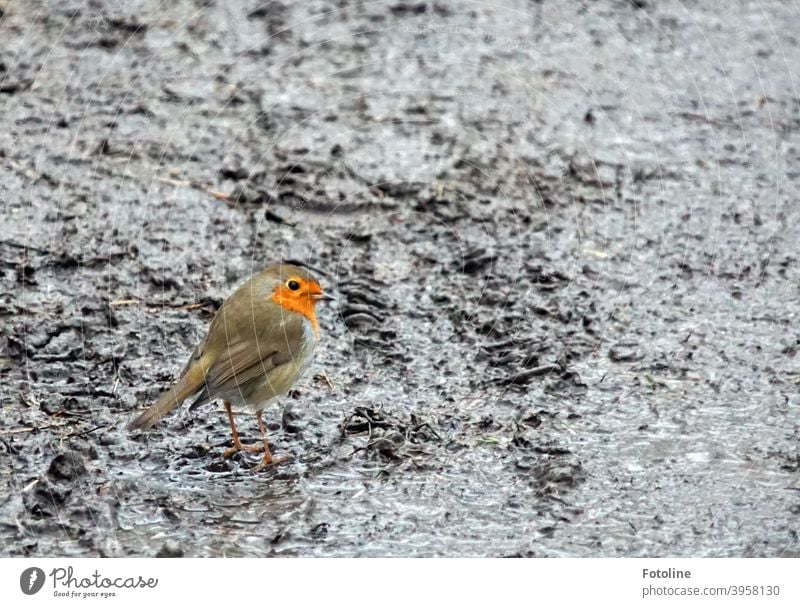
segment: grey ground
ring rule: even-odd
[[[800,556],[800,328],[800,132],[798,3],[792,1],[406,2],[40,1],[0,2],[0,556],[157,555]],[[230,434],[219,406],[177,411],[148,436],[128,436],[124,424],[173,381],[222,299],[250,274],[281,258],[301,259],[327,271],[323,281],[338,301],[320,312],[323,337],[313,370],[268,418],[274,451],[293,455],[291,464],[255,474],[256,456],[221,459]],[[254,418],[239,419],[247,439],[257,437]]]

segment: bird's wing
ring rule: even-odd
[[[278,350],[269,345],[263,351],[259,344],[241,342],[231,345],[223,351],[209,370],[206,380],[210,392],[224,392],[229,388],[245,384],[259,375],[264,375],[275,367]]]
[[[255,379],[268,376],[275,368],[290,362],[296,358],[304,346],[304,331],[302,319],[294,315],[286,316],[265,315],[261,318],[273,319],[264,321],[256,326],[251,324],[246,330],[241,322],[235,329],[227,334],[226,344],[210,365],[206,375],[206,389],[197,404],[237,391],[243,386]]]

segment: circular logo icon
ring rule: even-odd
[[[20,577],[20,587],[23,593],[27,595],[34,595],[42,589],[45,581],[45,574],[43,570],[37,567],[30,567],[23,571]]]

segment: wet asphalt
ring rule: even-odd
[[[800,328],[800,113],[797,8],[786,2],[592,2],[357,2],[45,1],[0,2],[0,545],[2,556],[800,556]],[[221,406],[177,410],[147,436],[126,433],[125,424],[174,380],[222,301],[251,274],[280,259],[298,259],[319,268],[335,302],[320,311],[322,338],[312,370],[266,418],[274,453],[292,456],[280,468],[255,473],[255,455],[221,457],[231,438]],[[243,415],[238,423],[246,441],[257,438],[256,419]]]

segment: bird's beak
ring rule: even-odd
[[[318,293],[320,294],[316,294],[312,295],[312,299],[316,301],[334,301],[335,299],[331,296],[324,293]]]

